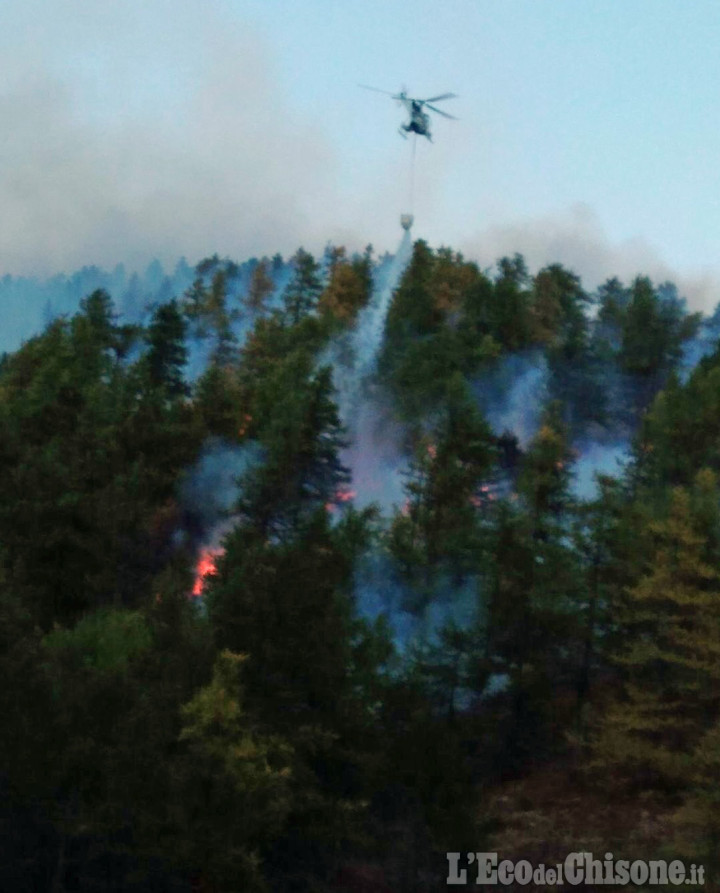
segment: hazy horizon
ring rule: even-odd
[[[157,257],[167,268],[184,255],[190,263],[216,252],[239,260],[277,253],[289,256],[301,245],[318,254],[328,242],[394,252],[400,242],[399,213],[414,210],[414,236],[459,250],[485,267],[505,253],[523,252],[533,269],[558,260],[578,272],[590,289],[612,274],[628,279],[639,273],[676,281],[693,306],[710,312],[719,294],[720,270],[714,255],[717,210],[712,197],[717,177],[715,33],[720,29],[720,11],[706,0],[681,9],[667,0],[635,0],[611,11],[598,0],[578,6],[569,0],[523,0],[500,8],[488,0],[459,0],[440,6],[422,0],[413,8],[373,0],[354,8],[317,0],[294,10],[279,2],[160,0],[149,7],[134,0],[91,7],[76,0],[8,0],[1,39],[5,69],[0,105],[6,125],[4,163],[0,169],[0,274],[47,276],[92,265],[140,270]],[[358,89],[359,81],[394,91],[403,84],[420,96],[451,90],[459,95],[444,106],[460,120],[433,119],[434,143],[418,140],[413,208],[408,186],[411,145],[396,133],[404,113],[389,98]]]

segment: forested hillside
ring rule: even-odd
[[[575,273],[556,264],[531,274],[518,254],[485,271],[456,252],[407,238],[396,257],[350,256],[343,248],[240,263],[214,256],[166,277],[157,266],[135,281],[119,269],[74,306],[76,281],[64,307],[46,297],[44,327],[1,358],[0,375],[0,886],[9,891],[173,893],[247,891],[432,891],[445,888],[448,851],[502,851],[504,856],[558,862],[571,850],[605,851],[702,861],[711,873],[717,861],[720,683],[720,320],[691,313],[672,284],[612,279],[590,294]],[[21,294],[21,284],[5,277],[0,295]]]

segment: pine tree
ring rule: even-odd
[[[270,263],[266,257],[259,261],[252,274],[246,298],[246,306],[251,313],[257,315],[263,315],[267,310],[267,303],[274,290],[274,283],[270,273]]]
[[[329,314],[344,323],[350,323],[356,316],[360,309],[368,303],[372,286],[370,254],[348,261],[344,248],[335,248],[330,252],[328,284],[320,296],[318,303],[318,311]]]
[[[681,384],[674,372],[670,374],[663,390],[656,397],[643,419],[633,452],[633,460],[630,472],[632,480],[650,487],[660,485],[665,482],[676,485],[690,486],[697,468],[706,466],[720,472],[720,453],[718,437],[720,433],[720,352],[702,359],[685,385]]]
[[[221,366],[228,365],[236,359],[237,341],[231,326],[238,313],[230,308],[230,284],[239,277],[239,267],[234,262],[221,259],[215,255],[200,262],[196,268],[197,277],[183,297],[182,310],[193,325],[193,334],[198,338],[213,338],[212,363]]]
[[[211,681],[182,708],[183,727],[179,736],[181,752],[173,793],[175,825],[182,829],[180,839],[174,839],[173,861],[179,861],[209,884],[224,889],[267,891],[267,875],[261,859],[262,851],[282,830],[292,805],[292,749],[282,738],[262,732],[244,707],[243,674],[246,657],[225,650],[218,655]]]
[[[563,329],[573,321],[576,325],[584,320],[580,301],[587,300],[580,286],[579,278],[557,263],[542,270],[534,277],[531,310],[533,325],[533,339],[543,344],[558,344],[563,338]]]
[[[692,751],[687,767],[688,790],[684,801],[673,817],[672,850],[686,861],[703,865],[708,879],[717,879],[720,869],[720,724],[716,722],[703,736]]]
[[[685,301],[679,298],[674,287],[666,284],[655,289],[648,277],[638,277],[631,286],[630,299],[621,321],[622,337],[619,359],[624,370],[636,375],[649,376],[668,371],[678,359],[682,342],[693,334],[697,327],[698,315],[687,315]]]
[[[458,330],[468,352],[475,351],[482,342],[493,343],[500,349],[500,345],[494,340],[497,333],[494,329],[494,304],[495,300],[494,285],[489,276],[482,272],[477,271],[474,281],[468,285],[463,296],[460,318],[458,322]]]
[[[609,676],[610,654],[619,647],[617,615],[623,602],[623,591],[633,578],[633,566],[627,554],[628,549],[636,549],[640,554],[645,545],[631,538],[638,524],[637,505],[630,503],[622,485],[617,479],[601,475],[598,480],[599,493],[596,499],[578,507],[573,528],[573,546],[579,562],[583,578],[578,607],[581,614],[581,644],[578,659],[577,684],[577,715],[578,727],[584,737],[587,733],[586,710],[596,679]]]
[[[315,310],[322,288],[319,272],[319,265],[311,254],[300,247],[293,259],[293,276],[283,295],[285,320],[292,325],[296,324]]]
[[[424,567],[423,577],[443,566],[454,575],[463,575],[476,566],[479,535],[477,502],[480,483],[488,477],[494,456],[491,434],[486,422],[470,397],[462,377],[457,374],[451,381],[447,392],[446,403],[431,435],[421,437],[410,469],[405,487],[408,498],[407,507],[395,518],[390,536],[391,548],[410,574]]]
[[[513,258],[503,257],[498,262],[499,273],[495,281],[492,314],[492,335],[507,349],[516,350],[526,346],[529,342],[531,329],[530,296],[528,289],[529,275],[522,255],[516,254]]]
[[[147,361],[151,383],[165,391],[170,398],[187,395],[189,390],[183,376],[183,370],[187,362],[187,350],[184,342],[186,325],[176,303],[173,299],[170,303],[161,305],[155,309],[147,333],[148,348]]]
[[[687,782],[688,757],[720,713],[720,576],[716,570],[718,529],[720,522],[716,476],[708,470],[699,471],[692,493],[682,488],[674,488],[666,517],[649,524],[656,548],[645,573],[628,593],[622,620],[625,634],[623,647],[615,658],[623,674],[622,695],[602,720],[595,747],[598,763],[613,768],[632,784],[676,787]]]
[[[601,285],[597,293],[599,304],[598,319],[601,323],[615,327],[620,326],[630,298],[630,293],[617,278],[613,277]]]
[[[230,261],[223,268],[216,270],[212,277],[208,297],[207,312],[212,321],[215,338],[215,344],[211,362],[222,367],[229,364],[236,358],[237,340],[232,330],[232,321],[236,314],[229,308],[229,284],[238,274],[237,266]]]
[[[122,327],[115,326],[110,299],[101,291],[90,296],[70,322],[60,320],[10,358],[3,369],[0,411],[4,422],[0,448],[4,461],[0,470],[0,538],[7,544],[9,577],[34,609],[36,622],[45,628],[77,620],[85,610],[99,604],[138,604],[145,596],[161,550],[153,539],[153,516],[173,494],[177,475],[197,448],[198,431],[192,431],[190,410],[179,400],[169,399],[150,383],[146,356],[133,364],[118,362],[116,347],[125,336]]]
[[[292,354],[264,383],[258,396],[260,441],[265,451],[264,461],[245,476],[237,509],[237,525],[229,535],[205,599],[218,646],[249,655],[244,675],[248,709],[269,733],[281,735],[293,746],[293,788],[297,795],[287,833],[273,850],[272,861],[278,874],[291,875],[301,870],[303,858],[312,860],[314,873],[333,859],[364,813],[362,798],[368,782],[362,770],[372,714],[371,697],[378,690],[373,681],[382,652],[372,631],[355,617],[352,595],[353,569],[360,550],[366,546],[369,515],[351,511],[333,525],[327,507],[347,475],[338,458],[341,436],[328,368],[314,373],[306,358]]]
[[[571,457],[558,406],[551,405],[544,413],[539,431],[524,456],[518,483],[519,501],[501,503],[496,517],[489,552],[493,556],[487,583],[487,658],[495,673],[507,676],[510,711],[504,742],[509,763],[525,761],[531,753],[553,744],[553,726],[557,726],[559,710],[552,693],[575,683],[581,639],[581,573],[569,543],[569,487]],[[562,708],[564,720],[569,721],[567,704]]]
[[[395,357],[400,355],[407,341],[418,336],[427,335],[435,331],[440,320],[439,312],[435,306],[431,289],[431,279],[434,266],[434,255],[425,241],[419,240],[414,244],[412,257],[402,277],[389,308],[386,322],[385,337],[381,366],[393,367]]]
[[[253,405],[262,445],[265,451],[265,460],[259,468],[252,470],[243,483],[243,496],[238,507],[240,517],[254,528],[261,537],[285,538],[292,536],[299,523],[330,502],[340,486],[349,482],[349,472],[340,462],[338,454],[345,441],[336,406],[332,400],[333,389],[331,371],[328,366],[312,373],[310,359],[302,353],[296,353],[279,363],[258,388]]]
[[[547,406],[542,415],[540,427],[526,453],[518,482],[518,491],[524,497],[532,518],[534,539],[546,539],[551,528],[558,523],[561,513],[569,501],[569,486],[572,469],[572,455],[567,438],[567,430],[562,418],[562,406],[554,401]]]

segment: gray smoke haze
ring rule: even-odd
[[[435,643],[442,628],[451,624],[461,628],[469,629],[478,618],[480,584],[477,577],[470,577],[461,582],[455,582],[442,575],[435,582],[431,591],[420,592],[404,579],[389,554],[381,550],[376,550],[360,558],[355,567],[355,595],[358,608],[365,617],[373,621],[384,614],[389,623],[395,645],[399,652],[406,652],[410,646],[422,643]]]
[[[518,252],[524,256],[531,271],[535,272],[547,264],[559,262],[581,275],[586,290],[592,290],[613,276],[628,283],[638,275],[648,275],[657,283],[669,280],[677,284],[679,292],[687,298],[691,309],[710,313],[720,300],[720,275],[709,269],[693,276],[669,267],[651,246],[639,237],[615,243],[610,240],[595,212],[586,204],[578,204],[563,212],[500,226],[490,226],[469,240],[463,247],[464,252],[484,265],[492,265],[498,257]]]
[[[262,461],[262,452],[255,444],[237,445],[213,438],[208,441],[196,463],[187,470],[179,490],[180,503],[195,515],[200,525],[199,533],[203,542],[219,542],[220,536],[218,531],[225,532],[232,526],[231,512],[240,495],[240,479],[250,468]]]
[[[497,436],[509,431],[516,436],[521,447],[525,449],[537,432],[542,411],[548,399],[548,369],[546,359],[540,351],[528,351],[524,353],[506,354],[472,383],[472,388],[487,420]]]
[[[120,260],[137,269],[154,257],[171,264],[182,254],[195,259],[216,252],[242,258],[271,250],[286,253],[328,237],[315,230],[316,207],[331,205],[335,197],[334,157],[320,125],[288,107],[273,66],[271,53],[262,36],[222,12],[223,4],[171,3],[159,0],[150,9],[138,2],[87,4],[74,0],[11,2],[4,3],[4,12],[13,25],[0,38],[3,60],[0,106],[4,134],[0,175],[0,274],[48,274],[92,263],[110,267]]]
[[[590,500],[596,498],[599,493],[596,475],[601,475],[621,477],[625,469],[624,464],[629,458],[630,445],[628,441],[624,441],[605,443],[594,441],[583,441],[574,445],[578,456],[573,466],[572,492],[577,499]]]
[[[49,275],[93,264],[111,268],[120,261],[137,271],[155,257],[170,267],[183,255],[193,261],[216,252],[238,259],[278,252],[290,255],[301,244],[316,254],[328,239],[356,250],[368,242],[389,247],[397,232],[397,213],[407,209],[406,183],[409,157],[400,138],[377,149],[368,127],[398,126],[397,110],[348,94],[348,103],[329,104],[326,95],[312,94],[298,105],[282,71],[288,35],[271,35],[253,21],[253,4],[168,0],[89,3],[84,0],[4,0],[0,32],[3,73],[0,92],[3,138],[0,160],[0,274]],[[593,212],[582,204],[553,216],[488,227],[460,243],[481,203],[479,183],[463,179],[465,200],[447,204],[462,170],[449,131],[438,127],[437,145],[419,144],[417,181],[418,207],[416,235],[438,245],[450,225],[453,244],[486,265],[505,253],[523,252],[533,269],[560,260],[581,274],[589,289],[613,274],[628,280],[638,273],[676,281],[694,309],[711,310],[720,295],[717,273],[690,276],[672,269],[641,238],[613,244]],[[308,51],[336,62],[333,47],[320,36]],[[340,127],[353,134],[341,152]]]

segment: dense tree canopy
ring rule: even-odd
[[[610,279],[591,296],[574,272],[554,263],[532,274],[518,254],[485,271],[452,250],[418,242],[394,286],[386,318],[378,320],[376,297],[392,260],[330,247],[320,261],[301,248],[288,264],[279,255],[239,264],[216,255],[167,276],[157,263],[140,276],[87,270],[76,284],[104,282],[118,294],[91,285],[72,314],[47,307],[45,329],[0,360],[0,825],[9,844],[0,855],[1,889],[61,892],[428,891],[446,883],[446,851],[493,849],[514,826],[492,803],[526,802],[550,779],[587,813],[616,794],[666,816],[676,851],[712,863],[718,838],[720,597],[720,353],[711,351],[712,324],[690,313],[672,285]],[[592,494],[579,484],[595,453],[628,443],[627,473],[601,476]],[[378,325],[379,353],[352,365],[363,345],[358,326]],[[377,476],[380,505],[366,505],[362,473]],[[540,857],[564,859],[568,835],[548,841]],[[689,372],[689,346],[708,354]],[[553,821],[546,803],[532,821]],[[589,847],[576,826],[576,850]]]

